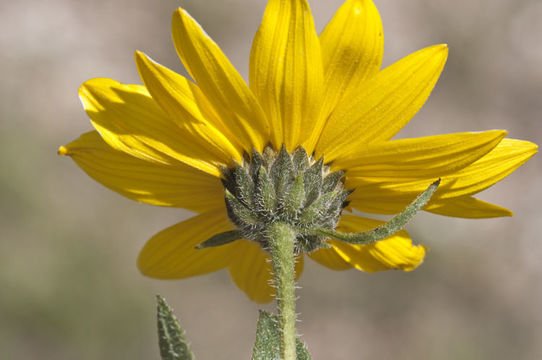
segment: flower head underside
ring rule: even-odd
[[[505,138],[506,131],[467,132],[397,140],[391,140],[422,107],[437,81],[446,61],[448,50],[445,45],[431,46],[418,51],[381,70],[383,34],[379,13],[371,0],[348,0],[339,9],[321,34],[316,32],[307,0],[270,0],[252,45],[248,85],[221,50],[185,10],[179,9],[173,14],[172,33],[177,53],[194,82],[160,65],[141,52],[136,52],[136,62],[143,85],[126,85],[110,79],[92,79],[82,84],[79,95],[95,129],[59,149],[60,154],[70,156],[88,175],[109,188],[133,200],[156,205],[184,208],[199,214],[158,233],[147,242],[138,259],[138,266],[145,275],[158,278],[185,278],[227,268],[234,282],[254,301],[265,302],[272,300],[271,269],[265,247],[252,236],[246,219],[236,220],[247,206],[237,188],[229,188],[237,170],[246,172],[252,186],[272,171],[271,166],[252,175],[248,158],[272,152],[276,163],[283,151],[290,161],[302,148],[309,165],[304,171],[292,173],[285,184],[273,182],[272,186],[298,187],[297,198],[288,199],[294,208],[280,207],[280,216],[295,215],[300,227],[305,223],[300,218],[309,208],[305,171],[321,160],[321,181],[335,173],[329,197],[335,201],[335,207],[324,209],[306,220],[325,222],[332,219],[329,226],[345,232],[361,232],[377,226],[383,222],[351,214],[354,209],[373,214],[396,214],[439,177],[442,182],[424,210],[435,214],[468,218],[486,218],[512,215],[509,210],[477,199],[474,195],[501,180],[527,161],[538,150],[536,145],[526,141]],[[412,270],[424,260],[425,248],[413,243],[404,229],[380,242],[363,245],[354,245],[323,238],[313,239],[297,254],[296,275],[301,276],[305,256],[333,270],[355,268],[369,273],[389,269]],[[238,229],[245,231],[242,238],[222,246],[200,249],[195,247],[216,234]],[[275,216],[276,207],[266,213],[251,194],[251,207],[265,216]]]

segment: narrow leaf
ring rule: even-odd
[[[296,350],[297,360],[311,360],[311,358],[307,348],[306,349],[306,345],[298,338],[296,340]]]
[[[280,345],[281,341],[280,336],[280,327],[278,318],[270,313],[260,310],[257,326],[256,341],[254,346],[252,360],[272,360],[280,358]]]
[[[157,317],[160,353],[163,360],[194,360],[195,358],[193,354],[190,350],[182,329],[172,310],[161,296],[157,295]]]
[[[212,237],[196,246],[197,249],[202,249],[210,247],[214,247],[224,245],[232,242],[242,238],[242,233],[238,230],[231,230],[233,231],[228,231],[217,234],[212,236]]]
[[[280,343],[281,345],[280,326],[278,316],[262,310],[260,310],[260,313],[257,326],[256,341],[254,346],[252,360],[275,360],[280,358]],[[311,360],[310,356],[304,344],[297,337],[296,342],[296,351],[298,360]]]
[[[431,198],[440,183],[440,179],[433,183],[423,192],[409,205],[400,213],[394,217],[387,223],[372,230],[360,233],[343,233],[333,230],[323,228],[311,229],[309,232],[313,234],[326,236],[345,242],[353,244],[366,244],[378,241],[388,237],[400,230],[410,221],[417,212],[423,208]]]

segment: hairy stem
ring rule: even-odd
[[[295,305],[295,284],[294,253],[294,242],[296,234],[287,224],[281,223],[276,223],[271,225],[268,231],[270,252],[272,260],[276,287],[277,304],[281,333],[281,360],[296,360],[296,333],[295,324],[296,320]]]

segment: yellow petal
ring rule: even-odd
[[[248,297],[255,302],[264,303],[270,302],[274,298],[275,290],[272,285],[273,277],[273,272],[272,265],[269,254],[263,251],[263,249],[255,242],[247,240],[241,240],[237,242],[239,246],[231,263],[229,269],[230,274],[233,280],[238,287],[245,292]],[[303,255],[296,257],[296,263],[295,267],[296,275],[296,280],[301,276],[304,265]]]
[[[380,70],[383,54],[383,44],[384,40],[381,20],[377,8],[371,0],[348,0],[337,11],[320,36],[320,40],[325,78],[325,90],[322,116],[327,116],[344,96],[355,91],[360,91],[363,82],[374,75]]]
[[[347,176],[356,177],[379,178],[407,178],[414,179],[418,178],[441,177],[465,167],[488,153],[503,139],[507,132],[503,130],[494,130],[490,131],[473,133],[460,133],[390,141],[367,144],[356,149],[356,153],[346,158],[335,159],[332,166],[337,169],[348,169]]]
[[[173,15],[172,29],[174,43],[178,54],[187,69],[205,95],[212,104],[224,123],[239,139],[239,143],[243,145],[245,150],[250,152],[253,147],[261,151],[268,141],[269,127],[265,116],[255,97],[243,79],[220,49],[204,31],[196,21],[183,9],[179,8]]]
[[[464,196],[445,200],[440,200],[425,207],[424,210],[435,214],[455,217],[476,219],[481,218],[489,218],[509,216],[513,216],[513,212],[505,208],[468,196]]]
[[[417,245],[413,245],[411,240],[406,231],[402,230],[391,236],[375,243],[364,245],[355,245],[339,242],[334,243],[334,247],[343,259],[359,270],[372,273],[374,272],[392,269],[397,269],[405,271],[409,271],[413,270],[422,263],[425,256],[426,250],[423,246]],[[344,215],[340,221],[340,227],[346,232],[362,232],[377,227],[384,222],[351,215]]]
[[[310,154],[323,126],[323,118],[319,117],[323,82],[323,71],[319,41],[315,30],[310,8],[306,0],[269,0],[262,22],[253,42],[250,61],[250,86],[260,102],[271,123],[271,139],[277,149],[284,143],[290,152],[301,143]]]
[[[166,164],[143,160],[114,149],[107,145],[95,130],[84,134],[78,139],[65,146],[60,147],[59,154],[69,156],[91,177],[105,186],[131,199],[155,205],[180,207],[199,212],[211,209],[224,209],[223,188],[219,179],[182,163]]]
[[[341,157],[346,157],[355,152],[355,149],[367,143],[388,140],[405,126],[425,102],[434,86],[444,66],[448,53],[446,45],[436,45],[421,50],[404,58],[380,72],[363,84],[363,88],[351,96],[345,97],[336,107],[334,112],[330,115],[316,149],[317,158],[325,154],[326,161],[332,161]]]
[[[352,265],[344,260],[336,251],[334,245],[338,242],[333,240],[328,240],[328,243],[333,246],[330,248],[322,248],[308,254],[309,257],[316,262],[330,269],[338,271],[341,270],[347,270],[352,268]]]
[[[210,211],[176,224],[156,234],[145,245],[138,256],[137,266],[144,275],[155,278],[166,279],[177,279],[200,275],[216,271],[226,267],[230,264],[232,256],[237,250],[238,246],[235,242],[226,245],[204,249],[195,249],[196,246],[218,233],[233,229],[224,211]]]
[[[460,170],[442,177],[440,185],[428,205],[433,204],[441,200],[473,195],[491,186],[506,177],[533,156],[537,150],[537,145],[526,141],[505,138],[490,152],[470,165]],[[400,211],[407,205],[419,194],[426,189],[435,178],[430,178],[412,180],[398,178],[394,179],[384,178],[351,177],[346,180],[347,188],[356,189],[349,197],[351,206],[361,211],[386,214],[396,213]]]
[[[220,147],[210,145],[201,138],[199,133],[190,133],[185,129],[183,124],[175,121],[167,116],[151,97],[145,87],[138,85],[125,85],[110,79],[93,79],[84,83],[79,90],[79,95],[86,111],[90,118],[93,125],[111,147],[141,159],[166,164],[179,161],[183,162],[215,176],[220,176],[218,164],[231,162],[231,155]]]
[[[222,122],[211,105],[197,86],[186,78],[158,64],[140,52],[136,52],[135,57],[140,75],[152,97],[162,108],[168,116],[172,119],[184,130],[192,136],[196,136],[209,149],[219,153],[220,158],[224,159],[241,161],[243,150],[231,132]]]

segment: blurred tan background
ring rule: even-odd
[[[263,13],[266,0],[193,0],[177,1],[119,0],[115,1],[27,0],[0,2],[0,105],[2,129],[0,136],[1,239],[0,244],[0,359],[158,359],[154,311],[154,293],[164,294],[180,318],[199,359],[248,359],[251,353],[258,307],[232,284],[226,272],[180,281],[158,281],[141,277],[135,266],[135,258],[146,240],[156,232],[190,215],[182,210],[147,206],[127,200],[91,180],[69,159],[56,156],[56,148],[91,128],[77,96],[77,87],[91,77],[111,77],[125,83],[140,83],[132,54],[138,48],[166,66],[183,73],[170,39],[170,15],[177,6],[184,6],[201,23],[246,78],[251,40]],[[421,214],[408,228],[414,238],[432,249],[424,264],[413,273],[390,272],[371,275],[355,271],[333,272],[308,261],[300,283],[299,328],[315,359],[542,359],[542,270],[540,156],[536,157],[505,181],[482,194],[481,198],[515,210],[514,218],[473,221]],[[542,3],[538,0],[411,0],[407,1],[375,0],[383,19],[386,40],[384,66],[426,45],[445,42],[451,47],[448,65],[428,103],[402,133],[401,137],[497,128],[509,129],[510,136],[542,143]],[[312,0],[311,4],[319,32],[343,1],[339,0]]]

